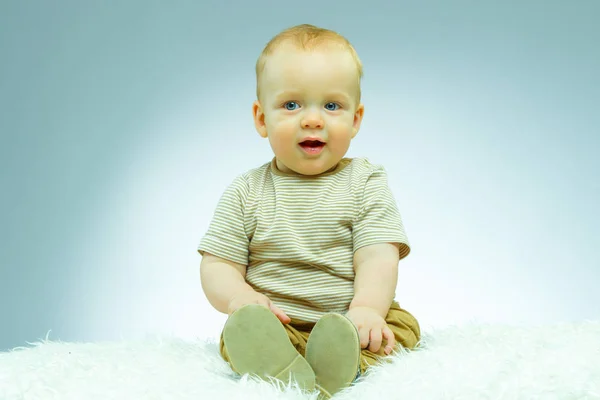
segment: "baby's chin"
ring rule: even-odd
[[[312,161],[304,163],[299,163],[299,165],[293,165],[292,167],[288,167],[289,169],[298,174],[306,176],[316,176],[330,171],[334,169],[337,165],[339,161],[330,166],[331,162],[330,162],[325,165],[317,162]]]

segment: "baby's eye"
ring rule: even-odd
[[[334,111],[338,109],[339,107],[339,105],[335,103],[331,102],[326,104],[325,108],[330,111]]]
[[[296,109],[296,107],[294,107],[299,105],[297,103],[293,101],[289,101],[284,104],[284,106],[286,109],[291,111]]]

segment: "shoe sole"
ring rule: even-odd
[[[224,327],[223,338],[232,369],[239,374],[253,374],[264,380],[274,378],[286,383],[297,382],[300,388],[311,391],[315,389],[315,375],[307,361],[298,352],[292,344],[283,325],[275,315],[266,307],[259,305],[246,305],[235,311],[228,319]]]
[[[360,340],[357,329],[351,321],[342,315],[338,314],[325,314],[317,323],[312,330],[307,343],[306,352],[306,359],[314,371],[316,378],[316,384],[326,397],[331,396],[352,383],[357,375],[360,365]]]

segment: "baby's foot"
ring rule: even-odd
[[[228,318],[223,331],[223,339],[232,369],[239,374],[251,374],[256,375],[265,380],[275,378],[287,384],[293,381],[298,383],[299,387],[310,392],[315,389],[315,375],[308,363],[293,346],[282,324],[270,310],[260,305],[246,305],[237,310]]]
[[[325,397],[330,397],[352,383],[356,377],[359,370],[361,351],[358,331],[352,322],[341,314],[326,314],[319,320],[310,333],[306,348],[306,359],[315,373],[317,387]]]

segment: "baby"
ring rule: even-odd
[[[254,124],[260,136],[268,139],[274,154],[272,160],[237,177],[222,195],[210,225],[198,248],[202,258],[200,269],[202,288],[213,308],[229,315],[221,336],[220,352],[235,372],[294,383],[307,390],[319,390],[322,398],[328,398],[349,385],[371,365],[384,360],[399,346],[412,350],[420,340],[420,328],[415,318],[395,301],[399,260],[408,255],[410,249],[397,206],[388,184],[385,170],[363,158],[345,158],[351,141],[358,133],[364,113],[361,95],[362,64],[352,45],[340,34],[311,25],[299,25],[281,32],[268,43],[256,64],[257,98],[253,105]]]

